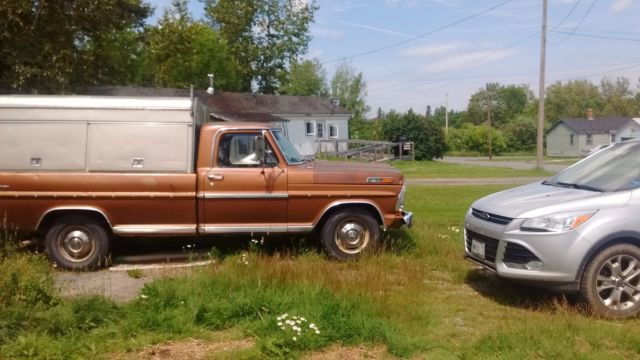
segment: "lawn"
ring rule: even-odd
[[[401,170],[407,178],[477,178],[516,177],[546,177],[554,174],[546,171],[540,171],[533,169],[529,170],[525,170],[501,167],[489,167],[469,165],[447,163],[435,161],[398,161],[391,164]]]
[[[411,186],[408,191],[407,208],[415,212],[416,224],[411,230],[393,231],[384,251],[357,262],[341,263],[328,260],[312,246],[289,247],[248,245],[242,250],[216,252],[216,264],[194,270],[180,278],[161,279],[145,287],[137,299],[127,304],[116,304],[99,297],[60,299],[51,288],[51,270],[40,255],[12,255],[0,264],[0,358],[29,357],[55,359],[92,358],[126,359],[132,357],[151,344],[194,338],[212,342],[220,331],[229,331],[236,336],[255,339],[255,346],[227,354],[211,353],[208,358],[252,359],[301,357],[308,353],[333,345],[374,347],[382,345],[391,355],[410,358],[471,359],[636,358],[640,350],[640,320],[607,321],[589,317],[557,295],[497,279],[462,259],[462,219],[470,203],[481,196],[500,190],[505,186],[449,187]]]

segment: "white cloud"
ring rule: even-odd
[[[448,57],[444,59],[424,66],[423,69],[428,72],[440,72],[455,69],[463,69],[501,60],[512,56],[518,53],[517,51],[507,49],[505,50],[493,50],[473,51]]]
[[[458,42],[460,43],[449,43],[431,44],[413,47],[402,51],[402,55],[416,56],[433,55],[438,55],[448,53],[452,51],[456,50],[464,46],[464,43]]]
[[[624,10],[633,4],[633,0],[615,0],[613,4],[611,5],[609,9],[610,13],[615,14],[616,14]]]
[[[319,26],[314,26],[311,31],[314,37],[322,37],[326,38],[335,39],[341,38],[344,36],[344,32],[340,30],[332,29],[327,27]]]
[[[324,20],[327,22],[341,25],[349,27],[387,34],[405,38],[413,38],[416,36],[409,34],[405,33],[382,27],[351,22],[338,20]]]

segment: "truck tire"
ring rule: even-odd
[[[101,224],[92,218],[87,216],[65,216],[55,222],[45,235],[45,244],[47,253],[51,261],[59,267],[63,269],[75,271],[91,271],[108,265],[109,261],[110,245],[110,239],[109,235]]]
[[[321,230],[321,241],[324,248],[330,257],[339,260],[346,260],[357,259],[362,253],[374,251],[378,246],[380,241],[381,233],[380,227],[377,221],[367,212],[351,209],[338,212],[332,215],[326,222]]]
[[[608,247],[596,255],[588,264],[581,279],[580,292],[581,297],[590,307],[596,315],[614,319],[623,318],[635,315],[640,311],[640,248],[630,244],[621,244]]]

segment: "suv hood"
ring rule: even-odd
[[[537,182],[493,194],[474,202],[471,207],[486,212],[512,218],[528,218],[566,211],[600,209],[604,207],[624,205],[629,200],[630,192],[605,193],[547,185]]]
[[[368,184],[367,179],[372,177],[383,178],[389,178],[393,179],[393,184],[404,184],[404,179],[402,173],[397,169],[387,164],[375,163],[347,162],[317,160],[313,162],[314,174],[314,182],[328,184]]]

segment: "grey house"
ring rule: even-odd
[[[242,93],[236,93],[216,91],[212,94],[202,91],[197,91],[193,93],[199,104],[196,111],[206,112],[202,115],[214,121],[270,122],[274,126],[282,128],[285,134],[302,155],[315,155],[317,148],[317,140],[336,140],[336,142],[327,142],[324,146],[338,144],[338,140],[348,140],[348,121],[350,114],[346,108],[331,103],[330,99],[312,96],[295,96]],[[176,89],[125,87],[113,86],[115,87],[93,87],[81,89],[78,93],[86,95],[139,96],[171,96],[186,97],[190,96],[190,89]],[[325,152],[333,150],[324,148]],[[341,142],[340,147],[347,144]]]
[[[546,152],[547,156],[563,157],[578,157],[586,154],[593,148],[600,145],[605,145],[626,140],[640,136],[640,119],[636,119],[625,117],[613,117],[609,118],[587,118],[563,119],[550,128],[546,133]]]
[[[252,121],[269,122],[278,127],[282,128],[285,134],[302,155],[312,155],[316,153],[316,140],[348,140],[348,121],[350,114],[346,108],[331,103],[330,99],[312,96],[297,96],[218,92],[213,94],[202,93],[198,95],[203,105],[207,107],[211,119],[215,121]]]

